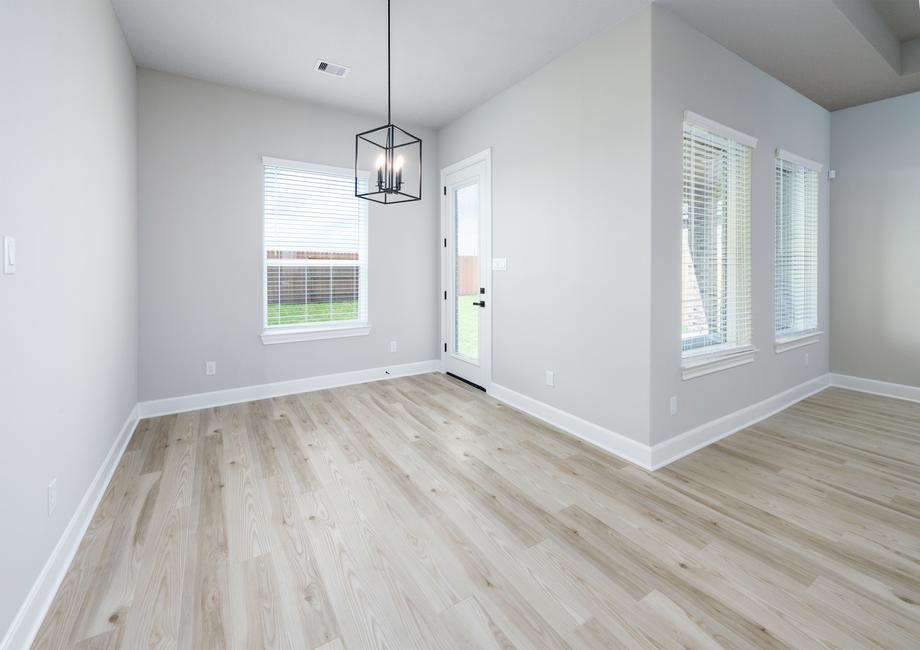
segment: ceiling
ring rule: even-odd
[[[714,40],[829,110],[835,110],[920,90],[920,40],[912,40],[920,31],[920,2],[916,0],[655,0],[656,5],[665,7]]]
[[[111,0],[138,65],[233,86],[335,106],[383,117],[386,104],[386,0]],[[393,0],[393,121],[438,128],[521,79],[580,42],[647,6],[652,0]],[[654,0],[705,34],[830,111],[920,90],[920,2],[916,0]],[[319,58],[352,67],[347,79],[337,79],[313,71]]]
[[[920,2],[913,0],[870,0],[873,6],[888,26],[895,34],[900,41],[905,41],[920,37]]]
[[[386,110],[386,1],[380,0],[113,0],[114,7],[138,66],[344,108],[383,117]],[[522,0],[392,0],[393,121],[439,127],[521,79],[585,39],[648,5],[649,0]],[[346,79],[332,78],[312,70],[319,58],[352,67]]]

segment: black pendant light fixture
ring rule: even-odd
[[[387,124],[358,134],[355,140],[355,197],[386,204],[421,200],[422,160],[422,140],[392,123],[391,104],[390,21],[390,0],[387,1]]]

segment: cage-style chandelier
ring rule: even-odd
[[[422,140],[392,123],[391,108],[390,17],[390,0],[387,0],[387,124],[358,134],[355,140],[355,196],[384,204],[421,200],[422,164]]]

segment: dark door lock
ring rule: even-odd
[[[475,300],[473,303],[474,306],[479,306],[484,308],[486,305],[485,300],[484,300],[476,302]]]

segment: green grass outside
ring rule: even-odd
[[[344,302],[293,304],[268,304],[268,325],[288,325],[318,323],[346,320],[356,320],[358,316],[358,305],[356,301],[342,301]]]
[[[478,295],[458,295],[457,310],[457,350],[459,354],[476,359],[479,357],[479,345],[478,341],[479,331],[479,324],[478,319],[480,307],[474,306],[472,302],[480,300]]]

